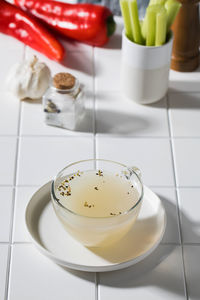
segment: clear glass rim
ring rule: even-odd
[[[124,212],[118,215],[113,216],[99,217],[83,216],[85,215],[78,214],[75,212],[67,208],[61,204],[59,199],[56,197],[55,192],[55,188],[54,188],[56,180],[59,176],[59,174],[63,172],[66,169],[74,165],[81,163],[88,162],[93,162],[91,161],[97,162],[97,161],[113,163],[123,167],[127,168],[128,171],[131,168],[126,165],[115,161],[103,159],[88,159],[86,160],[82,160],[74,162],[70,164],[65,167],[56,175],[52,181],[51,186],[51,195],[53,196],[53,200],[55,200],[58,205],[59,206],[65,211],[66,211],[76,216],[89,219],[107,219],[111,218],[113,219],[128,214],[136,208],[141,201],[143,197],[144,193],[144,190],[143,185],[141,179],[135,171],[133,170],[131,171],[135,174],[139,181],[141,186],[141,194],[138,200],[137,201],[131,208]]]

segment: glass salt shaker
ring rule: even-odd
[[[43,107],[45,115],[45,121],[48,125],[60,127],[65,128],[70,130],[74,130],[77,124],[84,115],[84,94],[79,82],[77,78],[72,75],[68,73],[57,73],[53,78],[52,84],[46,92],[43,97]]]

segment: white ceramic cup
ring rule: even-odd
[[[137,44],[129,40],[126,36],[123,30],[122,37],[122,47],[121,70],[121,90],[123,95],[140,104],[149,104],[158,101],[164,97],[168,89],[169,73],[171,57],[173,38],[172,33],[168,42],[161,46],[156,47],[154,46],[145,46]]]

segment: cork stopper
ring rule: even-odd
[[[58,89],[70,89],[74,87],[76,79],[72,74],[68,73],[61,72],[63,73],[57,73],[53,78],[53,83],[54,87],[56,87]]]

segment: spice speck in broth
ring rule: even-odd
[[[103,176],[103,172],[100,170],[98,170],[98,173],[97,171],[96,175],[101,176]]]

